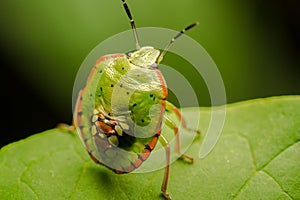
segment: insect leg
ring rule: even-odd
[[[175,148],[176,152],[180,155],[180,158],[190,163],[193,163],[193,158],[187,155],[181,153],[180,146],[180,140],[178,132],[178,128],[176,124],[170,119],[165,115],[164,117],[165,121],[165,125],[166,125],[173,130],[174,130],[176,144]]]
[[[161,188],[161,190],[163,194],[166,199],[171,200],[171,198],[167,191],[168,180],[170,171],[170,147],[169,143],[163,135],[160,135],[159,138],[160,143],[164,146],[166,153],[166,165],[165,169],[164,176]]]
[[[76,128],[74,123],[74,121],[72,125],[71,125],[63,123],[56,124],[58,125],[55,127],[61,130],[64,130],[70,133],[74,133],[76,130]]]
[[[187,127],[185,119],[183,117],[180,112],[178,108],[170,102],[168,101],[166,101],[165,109],[168,111],[173,112],[180,121],[183,128],[187,129],[185,130],[196,132],[198,134],[200,134],[200,131],[199,130],[195,130],[188,127]]]

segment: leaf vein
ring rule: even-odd
[[[250,142],[249,141],[247,137],[242,134],[243,133],[238,132],[238,136],[242,138],[247,142],[250,152],[252,160],[252,163],[254,168],[256,167],[255,156],[253,149]],[[251,179],[256,175],[257,171],[253,171],[255,172],[247,178],[244,183],[233,196],[232,199],[233,199],[237,198],[243,189],[244,188],[245,188]]]
[[[264,173],[267,175],[274,180],[274,181],[281,189],[290,199],[294,199],[283,187],[277,179],[270,173],[264,169],[260,171]]]
[[[249,143],[249,139],[241,133],[239,131],[238,134],[241,138],[243,138],[247,141],[250,152],[252,159],[252,161],[255,168],[257,166],[256,163],[255,155],[254,150],[250,142]]]
[[[256,170],[258,171],[262,170],[275,159],[282,153],[284,152],[299,142],[300,142],[300,140],[296,140],[298,141],[295,141],[295,143],[293,143],[289,145],[288,145],[282,150],[277,153],[272,157],[271,157],[269,161],[268,161],[263,165]]]
[[[246,179],[244,183],[233,196],[232,199],[236,199],[240,194],[241,192],[247,185],[254,176],[255,178],[255,176],[257,172],[256,171]]]
[[[29,190],[30,191],[36,196],[36,199],[40,199],[38,197],[37,191],[36,193],[33,188],[26,182],[22,179],[22,178],[24,174],[29,168],[30,167],[23,162],[23,161],[19,161],[25,166],[25,168],[21,174],[18,179],[19,183],[23,184],[23,185],[27,186],[27,187]]]

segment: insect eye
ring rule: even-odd
[[[130,58],[132,56],[132,52],[129,52],[128,55]]]

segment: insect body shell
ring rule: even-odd
[[[159,137],[165,108],[164,107],[167,96],[167,87],[164,79],[160,71],[154,65],[160,52],[152,47],[144,47],[132,53],[129,58],[126,54],[113,54],[104,56],[98,59],[89,76],[85,87],[79,92],[74,119],[80,137],[93,160],[108,167],[117,173],[123,173],[132,171],[141,165],[148,157],[155,146]]]

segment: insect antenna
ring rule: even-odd
[[[178,33],[178,34],[173,37],[163,51],[158,58],[156,62],[158,65],[161,62],[164,56],[167,52],[176,39],[182,35],[188,30],[198,25],[200,23],[196,22],[191,24],[190,25],[183,29],[179,32]]]
[[[140,47],[137,31],[135,25],[135,23],[133,19],[129,8],[126,2],[124,1],[126,0],[122,0],[123,4],[124,7],[128,17],[129,17],[131,26],[134,34],[135,43],[136,45],[136,49],[140,49]]]

